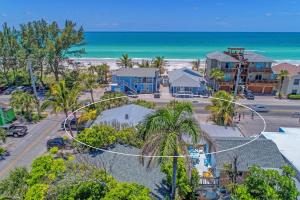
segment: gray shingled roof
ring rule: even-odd
[[[102,123],[109,124],[116,123],[125,124],[131,126],[135,126],[141,122],[148,115],[154,112],[154,110],[146,108],[145,107],[133,104],[127,104],[129,105],[124,105],[120,107],[114,108],[107,110],[103,111],[96,119],[93,123],[93,125],[98,124],[104,124]],[[127,119],[125,116],[126,114],[128,117]]]
[[[247,59],[248,62],[274,62],[273,60],[262,55],[258,54],[257,54],[253,52],[246,51],[244,55],[244,58]]]
[[[240,131],[237,127],[228,127],[211,124],[200,124],[200,127],[203,132],[210,138],[214,138],[237,137],[243,137],[242,133]]]
[[[158,71],[158,69],[154,68],[122,68],[116,71],[112,72],[112,75],[128,77],[155,77],[156,71]]]
[[[217,52],[213,52],[206,55],[208,57],[206,58],[213,59],[223,62],[240,62],[236,59],[235,58],[223,53],[224,52],[220,52],[216,51]]]
[[[258,138],[258,139],[248,144],[237,149],[215,154],[216,168],[221,170],[224,166],[224,164],[228,163],[232,163],[234,156],[237,156],[238,170],[243,171],[247,171],[249,167],[255,165],[264,168],[272,168],[277,169],[285,165],[285,162],[282,156],[275,143],[270,140],[262,138]],[[213,144],[217,151],[223,150],[235,147],[247,143],[254,138],[244,138],[238,137],[236,138],[218,138],[214,140]]]
[[[183,69],[179,69],[171,71],[168,74],[169,78],[169,82],[171,86],[176,87],[199,87],[201,82],[206,82],[204,78],[201,76],[199,72],[186,68],[181,68]],[[189,74],[191,73],[196,74],[196,75]],[[189,71],[190,73],[188,73]]]
[[[83,160],[92,164],[95,164],[100,167],[104,167],[113,177],[119,181],[123,182],[127,182],[136,183],[144,186],[150,189],[155,199],[164,199],[167,193],[166,187],[163,183],[165,179],[165,175],[160,171],[160,166],[156,165],[148,169],[145,164],[144,167],[140,162],[139,157],[127,156],[121,155],[105,152],[101,152],[97,154],[77,154],[77,161]],[[117,152],[127,153],[134,154],[139,154],[140,150],[134,147],[122,145],[117,144],[116,146],[110,149],[111,150]]]

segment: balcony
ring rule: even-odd
[[[228,68],[222,67],[221,70],[222,71],[226,73],[226,72],[229,73],[227,72],[231,73],[236,72],[236,68]]]
[[[271,73],[272,72],[272,68],[268,67],[266,68],[262,68],[250,67],[249,69],[249,73],[256,72],[262,72]]]
[[[271,79],[267,79],[269,80],[249,80],[249,83],[277,83],[277,80]]]

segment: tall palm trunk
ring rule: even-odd
[[[93,104],[94,102],[93,89],[92,90],[91,88],[90,93],[91,97]]]
[[[74,137],[71,127],[70,121],[71,122],[70,120],[67,120],[68,124],[69,130],[71,136]],[[68,112],[65,108],[64,110],[64,114],[65,112],[66,120],[68,117]]]
[[[281,92],[282,90],[284,78],[281,78],[280,82],[280,86],[278,96],[280,98],[282,98]]]
[[[173,163],[173,168],[172,183],[171,199],[171,200],[175,200],[176,192],[176,185],[177,169],[177,163],[178,157],[177,157],[178,155],[176,151],[174,152]]]

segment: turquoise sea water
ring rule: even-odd
[[[214,51],[222,51],[227,49],[227,47],[244,47],[248,50],[257,52],[276,60],[300,60],[300,33],[250,33],[198,32],[85,32],[85,42],[84,47],[87,53],[81,56],[83,57],[100,58],[118,58],[124,53],[128,53],[130,57],[137,58],[151,58],[157,56],[163,56],[170,59],[194,59],[198,58],[203,59],[207,53]]]

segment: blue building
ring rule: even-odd
[[[111,90],[114,91],[122,92],[128,94],[154,93],[159,91],[159,70],[155,68],[122,68],[112,73],[112,83]]]
[[[195,96],[204,95],[207,93],[206,81],[203,76],[201,76],[199,72],[187,68],[183,68],[181,69],[173,70],[168,73],[169,79],[169,89],[171,94],[176,97],[184,96],[185,97],[191,97]]]

